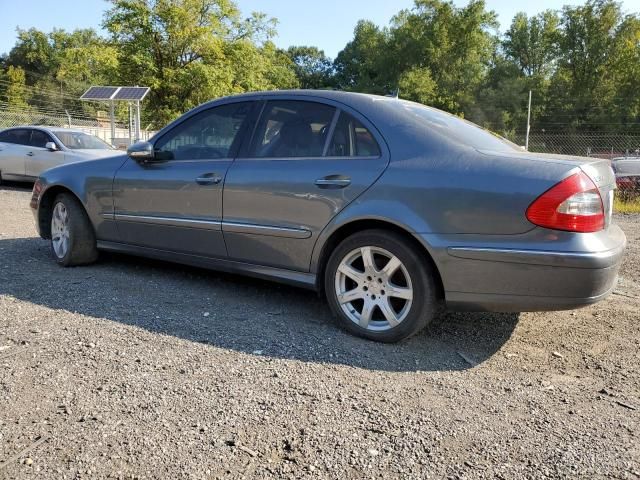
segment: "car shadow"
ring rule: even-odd
[[[0,184],[0,190],[15,191],[32,191],[34,184],[33,182],[19,182],[3,180]]]
[[[518,322],[518,314],[464,313],[444,313],[419,335],[398,344],[380,344],[351,336],[337,326],[325,302],[316,293],[269,282],[123,255],[103,254],[99,262],[90,266],[64,269],[52,260],[47,240],[32,238],[0,239],[0,293],[23,301],[93,317],[99,321],[108,320],[183,339],[250,354],[304,361],[346,365],[366,369],[397,372],[410,371],[444,371],[468,369],[489,359],[508,341]]]

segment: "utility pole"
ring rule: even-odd
[[[528,151],[529,149],[529,138],[530,130],[531,110],[532,96],[532,92],[530,89],[529,93],[528,106],[528,115],[527,120],[526,137],[525,150]]]

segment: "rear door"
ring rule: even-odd
[[[169,251],[211,257],[227,257],[221,229],[222,211],[222,193],[225,177],[239,145],[253,106],[251,102],[236,102],[210,108],[190,116],[162,135],[154,144],[157,161],[141,163],[129,158],[115,175],[113,192],[115,216],[121,241],[125,243]]]
[[[251,263],[308,272],[313,247],[319,234],[332,218],[366,189],[381,175],[388,163],[388,153],[381,138],[373,126],[354,112],[341,111],[336,104],[291,99],[267,101],[250,143],[230,167],[225,184],[223,230],[230,259]]]
[[[30,138],[30,130],[25,128],[15,128],[0,132],[0,174],[6,179],[12,179],[23,180],[25,176],[25,163],[27,157],[27,153],[30,148],[29,144]]]

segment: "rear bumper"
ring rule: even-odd
[[[512,238],[508,246],[496,242],[487,246],[457,245],[440,248],[435,258],[442,277],[447,307],[453,310],[514,312],[530,311],[565,310],[582,307],[600,301],[614,290],[626,243],[624,233],[614,224],[605,231],[595,234],[570,234],[579,235],[575,240],[558,238],[557,246],[568,250],[548,249],[553,243],[522,242],[522,248]]]

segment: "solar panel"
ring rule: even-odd
[[[116,100],[127,100],[136,101],[143,100],[145,96],[146,96],[150,89],[147,87],[121,87],[115,95],[113,99]]]
[[[110,100],[114,93],[118,91],[119,87],[94,86],[88,89],[80,98],[82,100]]]

